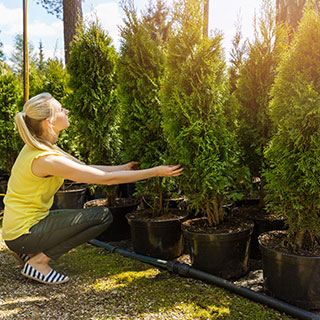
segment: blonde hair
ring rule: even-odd
[[[43,138],[44,134],[44,130],[42,124],[43,120],[48,119],[50,128],[46,135],[57,136],[53,129],[53,126],[50,126],[51,121],[55,118],[56,113],[58,109],[61,105],[51,94],[46,92],[37,95],[30,99],[24,104],[23,111],[17,113],[15,117],[15,121],[20,135],[23,141],[28,145],[34,148],[42,150],[50,150],[55,149],[50,141]]]

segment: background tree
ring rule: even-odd
[[[74,129],[72,135],[77,144],[81,159],[90,164],[107,164],[111,165],[118,162],[119,144],[119,139],[117,135],[117,127],[118,107],[116,87],[117,86],[116,71],[117,53],[111,43],[111,39],[101,27],[98,21],[93,21],[79,26],[76,37],[72,44],[70,60],[67,69],[70,76],[69,84],[71,91],[67,100],[67,105],[71,110],[70,115]]]
[[[320,70],[319,66],[320,52],[320,16],[309,6],[302,19],[297,32],[288,53],[284,56],[279,67],[279,73],[275,81],[270,108],[271,117],[277,129],[266,151],[266,158],[270,167],[266,173],[266,198],[268,211],[279,214],[287,219],[289,240],[285,242],[294,253],[301,248],[309,250],[317,246],[320,235],[320,217],[319,213],[320,201],[320,164],[319,160],[320,156]]]
[[[13,164],[23,144],[15,127],[14,118],[19,109],[18,104],[19,99],[22,95],[22,89],[19,85],[18,80],[7,65],[0,65],[0,146],[1,144],[0,153],[0,169],[8,173],[10,173]]]
[[[195,0],[182,0],[176,3],[175,12],[176,23],[174,30],[174,35],[170,37],[168,49],[166,74],[161,93],[161,109],[163,113],[162,123],[169,147],[172,162],[181,164],[184,170],[180,178],[181,182],[181,189],[188,199],[190,207],[207,216],[210,225],[217,225],[224,219],[223,206],[227,198],[228,188],[234,181],[237,174],[237,157],[235,132],[227,124],[233,120],[226,117],[225,108],[229,101],[230,97],[225,70],[225,64],[221,47],[221,34],[210,37],[202,37],[203,15],[202,2]]]
[[[162,0],[158,0],[155,6],[150,6],[139,19],[132,2],[123,3],[123,8],[126,15],[125,25],[121,30],[121,45],[118,71],[119,75],[119,97],[121,104],[121,134],[123,142],[124,161],[135,160],[139,161],[142,169],[164,164],[164,155],[166,151],[166,143],[162,131],[159,92],[164,71],[164,50],[170,29],[169,11]],[[155,216],[162,213],[162,205],[165,189],[164,184],[165,178],[153,178],[142,184],[137,184],[139,191],[145,195],[150,195]]]
[[[36,3],[41,3],[43,7],[47,10],[47,12],[51,14],[55,14],[58,18],[63,19],[64,27],[64,36],[65,58],[65,63],[67,64],[70,58],[70,45],[75,36],[78,21],[82,18],[82,0],[41,0]]]
[[[263,4],[260,11],[261,15],[257,22],[255,19],[255,34],[253,42],[249,41],[247,56],[240,69],[235,94],[240,104],[238,116],[239,116],[239,132],[238,136],[240,145],[243,150],[243,157],[242,162],[249,167],[252,178],[261,176],[262,171],[265,165],[264,162],[263,150],[270,139],[272,132],[272,127],[270,117],[267,109],[270,99],[270,91],[277,73],[277,68],[282,53],[285,47],[285,36],[282,28],[276,26],[275,15],[275,11],[271,4],[271,0],[264,0]]]
[[[3,44],[0,40],[0,63],[5,61],[5,57],[2,47],[3,49]]]

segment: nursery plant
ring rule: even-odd
[[[270,91],[277,73],[277,68],[280,58],[286,47],[286,36],[285,29],[281,26],[276,24],[276,12],[272,5],[270,0],[264,0],[261,7],[260,13],[260,17],[254,21],[254,38],[252,41],[248,40],[248,45],[246,51],[242,56],[243,60],[239,69],[239,73],[234,94],[239,103],[238,121],[239,121],[238,137],[240,146],[242,150],[242,163],[247,165],[250,171],[251,179],[262,179],[262,172],[265,167],[265,161],[263,151],[271,136],[273,128],[268,110],[268,105],[270,101]],[[259,194],[262,205],[263,201],[263,183]]]
[[[162,125],[168,144],[171,161],[181,164],[184,169],[181,179],[181,189],[187,198],[190,207],[206,216],[210,225],[217,225],[224,220],[223,205],[227,203],[228,189],[237,178],[238,170],[238,155],[236,137],[232,126],[228,127],[228,123],[233,123],[235,119],[228,119],[225,111],[231,102],[228,85],[225,73],[225,64],[221,44],[222,35],[218,34],[208,37],[202,37],[202,3],[198,1],[188,1],[182,0],[176,3],[174,33],[169,39],[166,68],[166,73],[161,92]]]
[[[162,0],[158,0],[155,6],[151,5],[139,17],[131,1],[123,3],[123,7],[126,17],[124,27],[121,28],[121,45],[118,69],[119,79],[119,98],[121,106],[121,123],[120,127],[123,145],[123,161],[139,161],[142,169],[164,164],[167,145],[161,127],[161,118],[159,93],[164,71],[166,41],[170,33],[171,25],[170,12]],[[141,183],[136,183],[138,193],[142,195],[153,209],[153,216],[163,215],[163,200],[167,195],[172,180],[164,178],[153,178]]]
[[[319,67],[320,51],[320,17],[309,4],[288,53],[284,55],[279,67],[279,72],[272,90],[272,100],[270,106],[271,117],[277,130],[267,148],[265,154],[269,167],[265,175],[267,181],[266,192],[267,208],[269,212],[279,213],[285,217],[288,227],[287,236],[282,243],[282,247],[286,247],[291,253],[297,253],[301,250],[311,250],[318,248],[317,254],[319,255],[320,223],[319,209],[320,205],[320,182],[318,178],[320,173],[320,164],[319,160],[320,152],[320,71]]]
[[[119,155],[120,141],[118,133],[118,113],[116,65],[118,57],[115,49],[109,36],[102,28],[97,19],[92,21],[80,23],[77,29],[77,34],[71,45],[70,59],[68,63],[67,68],[70,77],[69,84],[71,91],[66,100],[66,104],[70,110],[70,116],[72,124],[71,128],[70,136],[76,144],[79,152],[79,158],[89,164],[105,164],[112,165],[118,163],[119,159]],[[112,202],[114,198],[114,188],[106,188],[108,200]]]

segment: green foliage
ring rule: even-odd
[[[271,136],[272,128],[270,117],[267,109],[270,99],[270,91],[275,79],[278,64],[285,47],[284,42],[285,34],[283,28],[276,25],[275,16],[275,12],[271,4],[270,0],[265,0],[261,9],[261,15],[257,23],[255,20],[255,36],[253,42],[249,42],[249,46],[246,58],[241,66],[235,95],[240,104],[239,111],[239,141],[240,145],[243,150],[243,164],[248,165],[252,177],[261,177],[261,173],[264,167],[264,160],[263,151]]]
[[[32,43],[28,42],[29,71],[29,96],[32,97],[42,92],[42,87],[44,79],[44,75],[43,70],[40,70],[38,66],[39,64],[39,58],[34,51],[34,47]],[[15,49],[11,55],[10,60],[12,63],[13,74],[14,73],[18,79],[21,86],[23,85],[23,38],[21,34],[18,34],[15,38]],[[18,103],[22,107],[23,101],[22,100]]]
[[[19,97],[22,93],[17,80],[9,68],[5,65],[0,65],[0,146],[1,144],[0,153],[0,169],[6,172],[10,173],[13,164],[22,146],[22,141],[19,137],[14,121],[15,114],[19,111],[17,104]]]
[[[231,127],[226,124],[234,122],[226,117],[225,108],[231,102],[225,74],[225,65],[222,54],[221,45],[221,38],[219,34],[211,38],[202,38],[202,11],[201,2],[195,0],[191,1],[181,0],[176,5],[175,13],[177,23],[175,27],[175,34],[170,38],[167,59],[167,71],[161,92],[162,100],[163,124],[164,132],[168,142],[172,161],[180,163],[184,167],[184,171],[181,177],[181,187],[190,202],[191,207],[206,214],[210,223],[219,224],[223,219],[223,206],[227,196],[228,188],[236,179],[237,155],[235,135]]]
[[[117,86],[116,70],[117,56],[115,49],[111,43],[111,39],[102,28],[97,20],[79,25],[75,39],[71,45],[71,53],[67,68],[70,77],[69,86],[72,91],[69,95],[65,105],[70,109],[70,117],[72,125],[69,136],[77,146],[80,159],[89,164],[106,164],[110,165],[115,164],[119,161],[119,154],[120,142],[118,132],[118,106],[116,86]]]
[[[69,76],[67,72],[66,68],[64,68],[63,62],[57,58],[52,58],[54,59],[49,59],[43,63],[43,68],[44,78],[43,85],[41,89],[42,92],[48,92],[63,105],[64,108],[68,109],[69,107],[67,103],[65,104],[66,101],[70,92],[68,85]],[[72,134],[68,131],[62,131],[59,136],[58,145],[64,150],[78,157],[79,155],[76,149],[76,143],[73,139]]]
[[[142,169],[163,164],[166,150],[166,143],[162,131],[159,92],[164,70],[164,56],[165,40],[168,35],[171,23],[168,19],[168,10],[161,1],[157,1],[157,7],[150,7],[140,20],[131,2],[123,4],[123,8],[126,15],[125,25],[121,30],[122,40],[118,71],[119,75],[119,98],[121,102],[121,132],[123,141],[124,161],[134,160],[139,161]],[[146,181],[140,188],[140,192],[151,196],[154,204],[154,213],[159,214],[162,209],[162,197],[168,185],[163,178],[153,178]]]
[[[287,221],[290,235],[289,242],[293,250],[301,248],[310,249],[316,244],[316,237],[320,237],[320,218],[319,214],[320,202],[320,164],[319,160],[320,154],[320,69],[319,65],[320,53],[320,17],[314,10],[309,8],[305,13],[289,51],[282,60],[272,93],[273,97],[270,106],[271,117],[277,127],[277,131],[273,137],[265,153],[270,168],[266,173],[267,184],[266,186],[268,206],[268,210],[283,215]]]
[[[115,70],[117,59],[117,55],[115,50],[111,43],[111,39],[101,27],[97,21],[93,21],[86,24],[80,25],[78,29],[78,33],[72,44],[71,56],[67,67],[70,77],[70,87],[72,90],[67,101],[72,121],[75,128],[74,132],[81,158],[90,164],[113,164],[117,161],[119,141],[117,135],[117,124],[118,106],[116,88],[116,75]]]

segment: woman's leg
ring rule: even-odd
[[[73,248],[90,240],[98,235],[108,228],[112,222],[112,215],[108,208],[104,207],[94,207],[85,209],[76,209],[54,210],[50,212],[48,216],[30,229],[30,233],[22,236],[17,239],[5,242],[11,250],[19,253],[34,254],[43,253],[50,259],[56,259]],[[37,258],[36,255],[29,260],[32,263],[32,259]]]

